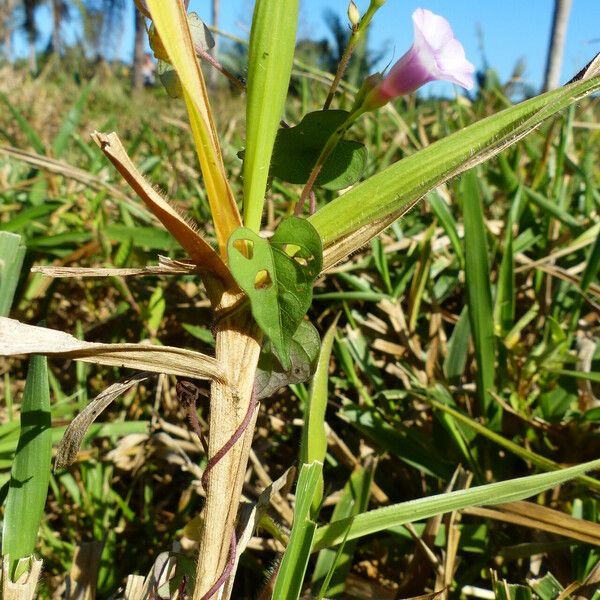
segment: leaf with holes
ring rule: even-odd
[[[274,353],[271,343],[267,341],[262,349],[257,368],[255,384],[257,399],[268,398],[279,389],[287,385],[302,383],[311,378],[315,370],[321,345],[321,341],[318,332],[310,322],[303,319],[292,337],[290,345],[290,351],[291,369],[284,369]]]
[[[347,119],[349,112],[341,110],[328,110],[308,113],[297,126],[278,130],[271,165],[271,174],[287,182],[301,184],[307,181],[321,151],[329,138]],[[358,141],[341,140],[324,164],[322,169],[316,180],[316,185],[331,190],[343,189],[353,184],[359,179],[365,168],[368,156],[366,147]]]
[[[321,241],[315,229],[305,220],[291,216],[282,222],[269,242],[247,228],[240,228],[233,232],[228,243],[228,255],[230,268],[236,281],[249,297],[253,316],[263,331],[270,339],[274,352],[285,370],[291,369],[290,346],[292,338],[309,307],[312,299],[312,286],[322,267],[322,250]]]

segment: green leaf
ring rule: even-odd
[[[269,243],[248,228],[240,228],[233,232],[228,243],[228,255],[230,268],[236,281],[249,297],[254,318],[263,331],[270,339],[278,359],[285,370],[291,370],[290,346],[292,338],[309,307],[312,299],[312,286],[322,267],[322,254],[320,238],[308,221],[290,216],[280,224]]]
[[[539,596],[540,600],[555,600],[560,596],[564,589],[558,580],[554,577],[552,573],[548,572],[543,577],[538,579],[528,580],[528,583],[535,593]]]
[[[418,200],[445,181],[492,157],[502,150],[518,141],[546,119],[584,97],[600,89],[600,76],[579,81],[523,102],[477,122],[446,137],[409,156],[371,177],[322,207],[309,219],[322,237],[326,266],[332,265],[361,247],[410,209]]]
[[[310,393],[304,408],[304,422],[300,452],[300,462],[308,464],[316,461],[324,463],[327,450],[327,438],[325,426],[325,418],[328,396],[328,381],[329,367],[333,343],[335,336],[337,321],[337,317],[325,335],[320,351],[314,378],[311,385]],[[312,510],[315,515],[318,511],[322,501],[324,485],[322,477],[314,497]]]
[[[496,600],[532,600],[533,596],[530,588],[526,586],[515,584],[509,584],[504,581],[496,581],[494,585],[494,589]]]
[[[341,110],[329,110],[307,113],[296,127],[279,129],[275,143],[271,165],[271,175],[290,183],[302,184],[307,181],[321,151],[330,137],[346,120],[349,112]],[[342,189],[351,185],[359,179],[365,169],[368,156],[367,148],[361,142],[342,140],[337,145],[323,166],[315,184],[330,190]]]
[[[316,529],[316,523],[310,519],[311,506],[320,480],[321,482],[323,464],[319,462],[315,462],[302,465],[296,491],[296,502],[292,529],[289,542],[284,554],[274,588],[272,597],[290,600],[297,600],[300,595]]]
[[[9,312],[17,285],[26,250],[25,246],[22,242],[20,235],[6,232],[0,232],[0,316],[8,316]]]
[[[171,98],[181,98],[183,95],[183,89],[180,80],[174,67],[168,62],[159,58],[157,61],[157,74],[163,86]]]
[[[450,382],[455,383],[459,381],[464,371],[468,354],[471,330],[470,329],[470,321],[468,313],[468,307],[465,306],[462,311],[449,339],[448,344],[448,352],[443,366],[446,376]]]
[[[284,112],[293,62],[298,14],[299,0],[257,0],[255,5],[249,43],[246,114],[246,147],[243,168],[244,224],[251,229],[257,231],[260,227],[272,151],[279,123]]]
[[[339,520],[318,528],[315,536],[313,550],[315,551],[341,543],[344,539],[351,540],[384,530],[388,528],[473,506],[488,506],[525,499],[574,478],[581,476],[586,472],[600,468],[600,459],[576,466],[548,473],[543,473],[515,479],[427,497],[373,510],[360,514],[353,518]]]
[[[310,322],[302,320],[292,338],[290,345],[290,351],[291,369],[284,369],[274,353],[269,339],[265,344],[261,351],[258,363],[255,381],[256,394],[258,399],[267,398],[279,389],[287,385],[301,383],[307,381],[314,373],[321,345],[321,341],[318,332]]]
[[[330,549],[320,550],[312,577],[312,586],[315,594],[320,587],[319,598],[336,596],[344,592],[346,578],[350,571],[355,550],[357,545],[357,540],[345,543],[337,552]],[[367,510],[374,471],[374,461],[371,461],[370,465],[364,468],[360,467],[354,471],[345,486],[332,514],[331,521],[352,517]]]
[[[492,429],[496,429],[500,425],[501,410],[491,394],[494,388],[495,358],[495,343],[493,329],[493,316],[486,230],[483,218],[483,210],[476,172],[474,170],[467,173],[462,181],[462,203],[464,223],[465,261],[465,269],[468,300],[468,310],[477,364],[476,383],[482,412],[488,420]]]
[[[18,444],[12,467],[8,494],[5,511],[2,536],[2,556],[9,556],[11,577],[15,580],[20,575],[14,571],[20,558],[28,557],[33,553],[46,499],[50,475],[52,448],[52,439],[50,401],[46,358],[41,356],[32,356],[30,363],[21,410],[21,426]]]
[[[78,98],[69,111],[64,119],[58,132],[52,143],[52,149],[55,157],[58,158],[62,157],[67,147],[69,141],[80,123],[87,100],[92,88],[93,81],[90,81],[83,89]]]
[[[379,412],[375,409],[370,407],[360,407],[352,405],[344,405],[340,411],[339,415],[386,450],[392,453],[405,463],[427,474],[443,479],[448,479],[451,475],[453,467],[451,463],[444,457],[431,452],[430,441],[414,428],[410,428],[398,423],[393,426],[386,422]]]

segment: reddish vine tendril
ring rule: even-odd
[[[208,455],[208,447],[196,411],[196,402],[200,393],[199,388],[190,381],[177,381],[176,388],[176,393],[182,405],[186,410],[186,414],[191,428],[199,438]],[[247,411],[242,421],[230,438],[208,461],[201,478],[202,487],[207,491],[209,473],[230,450],[240,438],[247,428],[258,405],[255,389],[253,387],[252,396]],[[202,596],[201,600],[208,600],[216,593],[229,577],[234,568],[237,551],[237,539],[234,527],[232,534],[227,563],[221,575],[206,593]]]

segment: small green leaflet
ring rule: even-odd
[[[314,373],[319,355],[321,341],[318,332],[310,322],[302,320],[292,338],[290,345],[290,352],[291,368],[287,370],[283,368],[273,351],[270,341],[267,341],[262,349],[258,363],[255,382],[255,387],[257,399],[268,398],[280,388],[290,384],[295,384],[304,382],[311,378]]]
[[[282,221],[269,242],[247,228],[240,228],[234,231],[228,242],[229,266],[236,281],[248,296],[254,318],[259,326],[270,339],[274,351],[284,370],[289,371],[292,367],[290,352],[291,341],[312,302],[312,286],[322,267],[322,246],[320,238],[316,231],[306,220],[295,217],[290,217]]]
[[[149,42],[154,54],[157,59],[157,73],[160,80],[169,95],[173,98],[180,98],[183,94],[178,75],[169,60],[161,40],[152,24],[149,31]],[[196,12],[189,12],[187,17],[193,44],[195,48],[206,51],[214,47],[215,41],[210,31],[203,21],[201,20]]]
[[[314,111],[306,114],[298,125],[294,127],[280,129],[277,134],[271,164],[271,175],[291,183],[302,184],[307,181],[321,151],[329,138],[347,119],[349,112],[341,110]],[[356,182],[362,174],[366,165],[368,154],[366,147],[357,141],[341,140],[325,163],[316,181],[316,185],[331,190],[337,190],[345,188]]]

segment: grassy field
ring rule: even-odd
[[[553,119],[495,159],[437,189],[375,241],[318,281],[309,317],[323,335],[338,316],[329,379],[326,418],[329,430],[322,523],[338,515],[584,462],[600,456],[599,238],[599,100],[593,97]],[[33,265],[116,267],[157,265],[159,255],[183,259],[183,251],[133,194],[89,137],[90,131],[118,131],[137,167],[211,239],[210,215],[182,102],[169,99],[161,88],[132,93],[122,81],[102,69],[91,79],[79,83],[51,64],[36,80],[4,67],[0,92],[0,230],[21,234],[28,249],[11,316],[100,342],[141,341],[212,352],[211,317],[205,291],[195,276],[51,278],[29,272]],[[175,394],[174,378],[161,375],[139,384],[114,403],[90,432],[74,468],[53,472],[37,549],[45,564],[40,598],[57,594],[82,543],[98,567],[98,598],[116,593],[130,573],[147,573],[158,554],[178,545],[193,558],[202,499],[198,465],[206,464],[203,448],[190,431]],[[448,587],[454,598],[469,592],[468,586],[492,590],[494,578],[521,585],[550,574],[565,588],[574,582],[600,581],[599,481],[588,476],[529,499],[489,509],[474,508],[368,536],[343,547],[344,566],[337,569],[329,589],[351,598],[405,598]],[[369,156],[365,177],[445,136],[509,105],[511,90],[489,78],[474,97],[421,101],[412,97],[362,119],[352,135],[367,145]],[[282,389],[261,404],[244,494],[250,500],[297,461],[306,384]],[[67,424],[90,399],[126,374],[122,369],[50,359],[52,439],[57,444]],[[254,598],[271,573],[290,526],[294,497],[288,489],[271,507],[241,561],[234,598]],[[7,483],[16,446],[26,361],[0,359],[0,480]],[[244,146],[244,103],[235,92],[222,87],[214,104],[225,162],[236,199],[241,199],[241,151]],[[285,121],[294,125],[306,111],[320,109],[329,87],[323,74],[297,67]],[[302,188],[272,180],[264,229],[270,230],[290,211]],[[333,552],[329,549],[310,562],[308,573],[318,593]],[[480,394],[490,393],[496,415],[481,416]],[[335,192],[319,192],[319,205],[335,198]],[[533,585],[541,599],[554,599]]]

